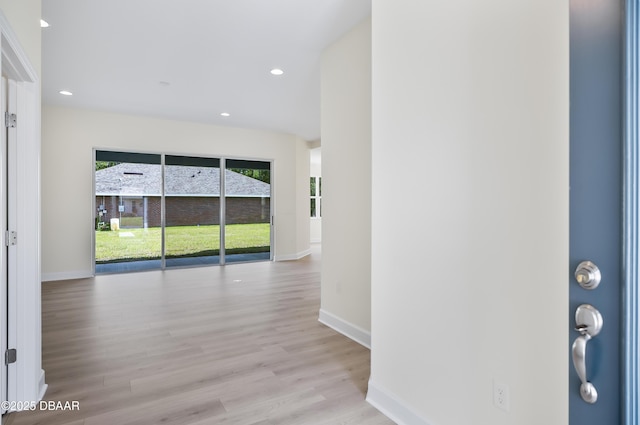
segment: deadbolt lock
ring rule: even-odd
[[[581,287],[588,290],[592,290],[596,288],[600,284],[601,278],[601,273],[599,269],[595,264],[590,261],[582,261],[577,267],[574,274],[576,280]]]

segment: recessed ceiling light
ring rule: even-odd
[[[46,28],[50,26],[49,23],[42,19],[40,21],[41,28]]]
[[[270,71],[270,72],[272,75],[279,76],[284,74],[284,72],[283,70],[278,68],[275,68]]]
[[[172,83],[165,81],[159,81],[159,85],[164,86],[165,86],[165,87],[170,85]]]
[[[59,91],[59,94],[67,96],[71,96],[74,94],[71,92],[66,90],[63,90]]]
[[[220,115],[223,117],[229,117],[230,115],[230,113],[226,112],[222,112]]]

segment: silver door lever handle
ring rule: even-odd
[[[580,336],[577,337],[572,346],[572,358],[575,369],[581,382],[580,391],[580,395],[585,402],[592,404],[596,402],[598,395],[595,386],[587,380],[586,363],[586,349],[587,343],[590,339],[598,334],[602,328],[603,321],[600,312],[592,306],[584,303],[577,308],[575,317],[577,325],[575,329],[580,332]]]
[[[585,333],[577,337],[572,346],[572,356],[575,369],[581,381],[580,392],[582,399],[588,403],[592,404],[597,401],[597,392],[593,384],[587,381],[586,370],[586,348],[587,342],[591,339],[590,335]]]

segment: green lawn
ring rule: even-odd
[[[96,263],[103,263],[155,259],[160,258],[161,248],[161,228],[156,227],[144,229],[140,228],[128,229],[121,229],[117,231],[96,231]],[[166,258],[219,255],[219,225],[210,226],[178,226],[166,228]],[[226,254],[261,252],[268,252],[270,248],[270,223],[258,223],[256,224],[238,224],[226,226]]]

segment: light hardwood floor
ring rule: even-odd
[[[320,293],[320,249],[315,245],[313,255],[299,261],[249,264],[101,276],[92,279],[43,283],[43,365],[49,387],[45,400],[62,401],[79,401],[79,411],[39,411],[11,414],[2,421],[7,425],[31,425],[220,424],[269,425],[308,424],[393,424],[365,401],[370,359],[369,350],[317,322]]]

